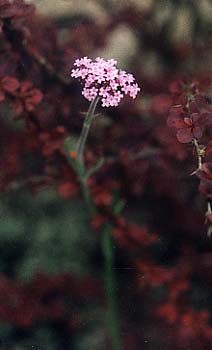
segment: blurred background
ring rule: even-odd
[[[39,104],[34,97],[31,110],[23,103],[24,90],[19,97],[23,104],[21,112],[13,93],[0,104],[1,191],[0,212],[0,350],[96,350],[111,349],[104,323],[106,308],[103,278],[103,258],[101,253],[99,221],[95,219],[91,229],[89,217],[81,196],[77,180],[64,154],[63,143],[66,135],[79,136],[83,119],[81,112],[87,111],[88,103],[81,95],[81,85],[69,76],[74,60],[84,56],[117,59],[119,67],[133,73],[142,89],[136,101],[126,101],[117,108],[99,109],[101,117],[92,128],[87,150],[87,161],[90,165],[103,154],[107,162],[91,182],[95,203],[108,215],[112,207],[117,218],[114,225],[114,248],[119,312],[121,327],[122,349],[141,350],[212,350],[212,287],[212,241],[204,224],[206,207],[205,200],[198,191],[199,179],[190,176],[197,163],[191,144],[180,144],[166,123],[167,115],[172,99],[169,86],[172,82],[186,77],[199,81],[211,110],[211,83],[204,83],[212,75],[212,2],[208,0],[100,0],[34,0],[5,2],[0,0],[0,19],[3,24],[0,40],[1,62],[0,76],[11,76],[20,81],[29,81],[32,89],[38,89],[43,97]],[[204,141],[211,140],[211,132],[207,130]],[[29,98],[39,93],[30,89]],[[16,4],[6,12],[3,7]]]

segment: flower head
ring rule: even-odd
[[[82,81],[84,81],[84,86],[82,94],[87,100],[92,101],[96,96],[100,97],[103,107],[118,106],[119,103],[124,96],[124,95],[128,95],[134,99],[137,95],[140,90],[132,74],[131,74],[119,69],[116,67],[117,61],[113,59],[105,60],[102,58],[98,57],[93,61],[86,57],[76,60],[74,64],[77,68],[72,69],[71,76],[75,78],[78,78]]]

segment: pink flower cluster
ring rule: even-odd
[[[75,78],[79,78],[84,81],[84,86],[82,94],[87,100],[91,101],[97,96],[101,97],[102,107],[117,106],[124,95],[128,95],[134,99],[137,95],[140,90],[132,74],[126,73],[125,71],[117,69],[116,65],[117,61],[113,59],[105,60],[102,58],[97,57],[94,61],[86,57],[76,60],[74,64],[77,68],[72,70],[71,76]]]

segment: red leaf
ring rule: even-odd
[[[212,223],[212,214],[207,214],[207,221],[211,223]]]
[[[33,111],[35,107],[34,106],[28,99],[25,101],[25,106],[26,110],[30,112]]]
[[[3,22],[4,21],[0,20],[0,34],[4,31],[2,30],[3,28]]]
[[[8,4],[8,0],[0,0],[0,6],[2,6]]]
[[[192,122],[191,118],[185,117],[184,119],[184,123],[188,126],[192,126]]]
[[[100,229],[100,227],[107,221],[107,217],[106,219],[103,215],[97,214],[99,215],[95,215],[92,220],[91,224],[94,229],[96,230]]]
[[[23,111],[23,105],[21,101],[17,100],[14,102],[13,101],[13,106],[12,104],[13,110],[16,116],[19,116]]]
[[[43,97],[43,96],[42,92],[38,89],[35,89],[31,90],[31,96],[27,98],[27,102],[34,104],[39,104],[41,101]]]
[[[179,100],[182,105],[185,106],[188,100],[188,98],[187,93],[184,93],[180,95]]]
[[[1,79],[1,84],[2,88],[8,92],[12,93],[16,91],[18,88],[20,84],[19,83],[17,79],[12,77],[6,76],[5,77]]]
[[[169,115],[169,116],[167,120],[167,125],[170,127],[174,127],[178,129],[181,128],[185,127],[184,121],[177,116],[175,115],[177,114],[173,114]]]
[[[204,106],[205,104],[205,97],[201,95],[197,95],[195,98],[195,101],[198,106]]]
[[[198,121],[200,117],[198,113],[192,113],[191,116],[191,120],[194,122]]]
[[[0,91],[0,102],[4,101],[5,97],[5,95],[3,91]]]
[[[25,93],[32,87],[32,83],[28,82],[29,81],[25,81],[21,83],[21,88],[20,86],[21,92],[21,93]]]
[[[201,128],[197,126],[198,127],[194,127],[192,130],[193,136],[198,139],[201,138],[203,133]]]
[[[170,92],[174,94],[178,94],[182,92],[182,85],[181,81],[174,81],[176,82],[172,82],[169,86],[169,88]]]
[[[212,164],[210,163],[203,163],[201,168],[201,172],[202,171],[207,175],[207,179],[210,179],[212,183]]]
[[[17,9],[14,5],[13,7],[12,4],[8,4],[8,1],[7,3],[3,1],[3,3],[0,3],[1,8],[0,9],[0,18],[9,18],[14,17],[17,13]]]
[[[201,113],[200,121],[203,126],[205,126],[212,125],[212,113],[206,112],[202,112],[204,113]]]
[[[192,129],[186,128],[182,129],[180,129],[177,131],[177,135],[176,135],[179,142],[184,143],[188,143],[192,141],[193,137],[191,130]]]
[[[196,101],[192,102],[190,102],[189,107],[190,112],[194,113],[198,113],[199,111],[198,105]]]
[[[205,152],[205,154],[206,156],[212,154],[212,141],[210,141],[207,146]]]
[[[35,107],[35,105],[39,104],[41,101],[43,97],[43,95],[40,90],[36,89],[34,89],[30,91],[30,93],[29,97],[26,98],[25,102],[25,106],[28,111],[32,111]]]
[[[61,183],[58,187],[58,191],[59,195],[63,198],[68,198],[72,196],[76,195],[77,191],[77,187],[72,184],[73,183],[68,182],[65,182]]]

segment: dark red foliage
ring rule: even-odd
[[[141,227],[135,224],[127,223],[124,218],[119,218],[116,225],[113,230],[113,234],[114,236],[121,246],[129,247],[133,250],[134,249],[141,249],[141,248],[150,246],[158,242],[158,238],[155,234],[149,233],[146,227]]]
[[[70,325],[76,325],[75,319],[78,312],[76,307],[77,303],[89,302],[89,300],[96,301],[100,300],[102,297],[102,291],[95,280],[91,278],[77,278],[68,274],[63,274],[52,277],[47,276],[43,274],[39,274],[32,279],[29,283],[24,283],[16,282],[2,276],[0,280],[0,317],[1,321],[11,322],[13,324],[25,329],[33,326],[37,321],[57,321],[64,320]],[[79,316],[78,328],[83,319],[80,320],[80,316]]]
[[[204,194],[206,197],[211,198],[212,198],[212,163],[203,163],[201,168],[197,173],[197,175],[200,179],[200,183],[199,188],[200,192]]]
[[[0,0],[0,169],[0,188],[2,192],[15,188],[24,187],[34,192],[52,185],[63,199],[81,195],[79,182],[65,151],[64,142],[67,136],[77,139],[82,126],[83,118],[81,112],[87,111],[88,105],[81,95],[80,88],[68,74],[76,57],[91,56],[108,42],[112,29],[117,29],[120,24],[129,25],[135,30],[140,52],[153,51],[164,65],[160,72],[150,76],[142,69],[145,58],[139,57],[132,58],[132,71],[142,89],[142,101],[124,102],[116,109],[107,109],[105,118],[97,118],[89,136],[85,159],[89,167],[97,163],[100,156],[104,156],[104,165],[88,180],[93,201],[98,208],[98,214],[92,220],[93,229],[100,230],[106,224],[112,227],[114,243],[117,253],[114,269],[127,271],[119,277],[121,325],[123,332],[123,342],[126,349],[140,350],[144,345],[145,334],[154,333],[154,344],[147,349],[182,350],[210,350],[212,341],[210,300],[198,310],[191,296],[200,288],[211,293],[211,239],[207,238],[204,225],[205,210],[200,199],[202,194],[208,200],[212,199],[212,156],[211,129],[212,120],[211,73],[198,71],[203,55],[211,51],[209,34],[206,49],[200,37],[194,37],[191,43],[170,43],[166,26],[156,33],[157,6],[151,5],[144,12],[128,7],[112,16],[107,25],[97,25],[93,20],[85,18],[65,29],[65,38],[56,26],[36,15],[33,6],[25,3],[21,0]],[[63,322],[73,328],[81,327],[83,320],[79,304],[94,302],[104,304],[100,283],[88,278],[78,279],[65,274],[52,277],[40,275],[25,284],[1,275],[0,282],[0,320],[29,330],[41,321]],[[192,77],[185,77],[184,72],[190,61],[195,65]],[[211,213],[207,211],[207,224],[212,225]],[[73,159],[77,156],[74,148],[69,155]],[[200,179],[199,194],[196,187]],[[95,267],[100,267],[99,260]]]
[[[12,105],[16,117],[20,116],[24,111],[28,112],[32,112],[35,109],[36,105],[40,103],[43,97],[42,93],[39,89],[33,88],[32,83],[26,81],[22,81],[20,85],[18,91],[16,91],[15,98]]]
[[[203,132],[206,126],[211,125],[212,125],[212,114],[204,112],[200,114],[196,113],[187,114],[185,113],[177,106],[172,108],[169,113],[168,121],[167,122],[169,127],[174,127],[178,130],[176,135],[179,142],[183,143],[187,143],[191,142],[194,138],[199,140],[203,136]]]
[[[14,94],[14,93],[19,87],[19,82],[15,78],[7,76],[0,78],[0,102],[4,101],[4,100],[6,97],[6,93],[9,93]]]

